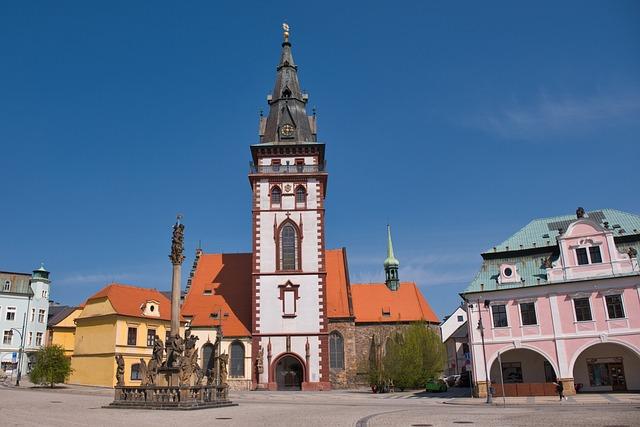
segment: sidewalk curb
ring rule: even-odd
[[[541,403],[507,403],[505,406],[501,403],[496,403],[486,404],[485,402],[473,403],[452,402],[448,401],[440,402],[445,405],[464,406],[480,406],[507,407],[511,407],[515,408],[520,407],[524,407],[555,406],[598,406],[627,405],[632,405],[632,402],[596,402],[574,403],[547,402]]]

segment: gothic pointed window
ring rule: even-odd
[[[287,87],[285,87],[282,93],[283,98],[290,98],[292,94],[291,90]]]
[[[297,235],[296,230],[292,224],[286,224],[281,228],[280,245],[280,266],[282,270],[296,270],[296,251]]]
[[[330,334],[329,338],[330,360],[330,369],[344,369],[344,343],[342,335],[335,331]]]
[[[234,341],[230,347],[230,373],[229,371],[231,377],[244,377],[245,371],[245,349],[243,344],[239,341]]]
[[[281,203],[282,195],[282,191],[279,186],[274,186],[271,191],[271,205],[274,206],[279,207]]]

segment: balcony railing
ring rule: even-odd
[[[257,165],[252,162],[250,164],[250,173],[254,174],[258,173],[263,174],[289,174],[312,173],[325,172],[326,163],[315,165]]]

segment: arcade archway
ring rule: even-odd
[[[600,342],[589,346],[581,351],[574,361],[573,368],[574,384],[577,391],[610,392],[640,390],[640,354],[630,348],[620,344],[612,342],[600,343]]]
[[[556,370],[552,362],[539,352],[526,348],[505,350],[501,355],[501,365],[497,358],[493,361],[490,371],[490,379],[495,391],[494,396],[503,396],[502,382],[504,384],[504,395],[509,396],[531,396],[554,395],[556,391],[553,383],[557,378]]]

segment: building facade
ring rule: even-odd
[[[482,254],[484,266],[462,296],[468,303],[469,332],[473,355],[473,369],[478,395],[486,395],[488,380],[498,395],[502,393],[502,381],[506,395],[551,394],[555,392],[552,382],[561,381],[566,394],[582,391],[611,391],[640,390],[640,273],[637,256],[640,245],[640,216],[609,209],[586,213],[580,207],[574,216],[564,216],[534,220],[503,243]]]
[[[164,342],[170,331],[171,323],[171,302],[160,292],[154,289],[142,288],[114,283],[107,286],[86,300],[80,313],[75,319],[75,339],[71,361],[73,370],[69,382],[74,384],[93,385],[112,387],[116,384],[116,354],[122,354],[125,362],[125,385],[140,385],[141,381],[140,359],[144,358],[147,363],[151,357],[154,338],[157,334]]]
[[[471,356],[468,338],[468,328],[466,307],[460,305],[452,314],[446,317],[440,326],[440,331],[441,337],[447,351],[447,363],[444,374],[448,375],[458,375],[466,371],[471,369]]]
[[[50,285],[49,272],[42,266],[31,274],[23,273],[0,272],[0,332],[2,336],[0,343],[0,361],[3,370],[17,370],[21,345],[24,350],[21,369],[21,373],[28,373],[36,352],[44,345],[47,323]]]

